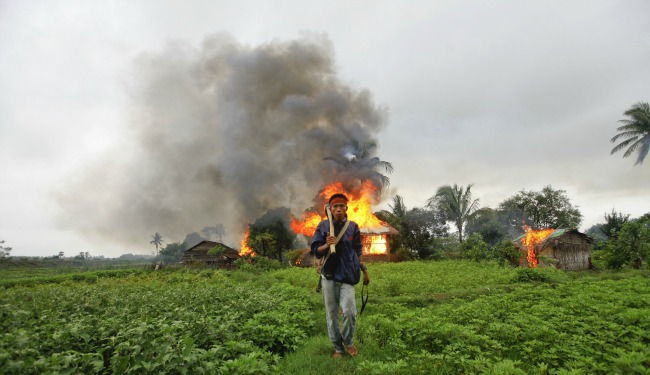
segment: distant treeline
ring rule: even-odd
[[[139,265],[143,265],[151,263],[154,259],[152,256],[145,256],[139,255],[127,254],[117,258],[90,257],[84,258],[77,257],[69,258],[47,257],[13,257],[0,259],[0,269],[31,269],[45,268],[68,269],[100,269],[123,268],[128,268]]]

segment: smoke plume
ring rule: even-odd
[[[205,39],[199,48],[182,43],[171,43],[158,53],[144,54],[136,61],[129,84],[130,103],[127,115],[128,129],[117,149],[93,162],[73,176],[55,194],[61,208],[59,217],[63,224],[92,238],[146,248],[151,233],[160,232],[168,242],[182,241],[186,234],[207,226],[225,225],[229,244],[238,244],[245,227],[270,209],[285,207],[299,214],[313,204],[312,199],[325,184],[341,177],[341,167],[330,161],[339,157],[351,158],[350,144],[362,145],[375,142],[375,136],[386,122],[386,110],[374,104],[370,91],[345,86],[337,76],[333,47],[325,36],[307,35],[292,41],[277,41],[254,47],[243,45],[227,35],[215,35]],[[362,170],[357,170],[359,178],[372,177],[372,173],[365,177]]]

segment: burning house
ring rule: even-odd
[[[549,229],[535,230],[527,229],[525,234],[514,240],[515,244],[520,250],[522,254],[519,261],[520,266],[533,268],[538,266],[540,256],[549,259],[556,268],[564,270],[586,270],[591,267],[590,252],[593,243],[593,239],[575,229]]]
[[[204,264],[215,267],[229,269],[233,268],[233,264],[236,259],[241,258],[238,251],[220,243],[205,240],[186,250],[180,260],[180,263],[185,265],[196,264]],[[215,247],[221,249],[220,253],[213,255],[208,252]]]
[[[365,261],[390,261],[389,236],[398,234],[398,231],[386,223],[378,219],[372,212],[371,203],[378,190],[373,184],[371,180],[365,180],[358,188],[351,191],[345,188],[342,182],[336,182],[326,186],[319,195],[321,201],[325,202],[332,194],[344,193],[350,200],[348,204],[348,218],[359,225],[363,247],[362,253]],[[293,231],[298,234],[303,234],[309,242],[312,238],[316,228],[320,221],[327,218],[325,213],[311,210],[304,213],[302,219],[293,218],[291,225]],[[303,265],[314,264],[307,250],[301,261]]]

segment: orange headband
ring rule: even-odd
[[[330,205],[333,205],[339,203],[347,204],[347,201],[344,199],[340,197],[335,197],[330,203]]]

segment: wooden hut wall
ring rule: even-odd
[[[208,251],[219,243],[209,241],[205,241],[192,248],[185,251],[180,261],[182,263],[187,264],[200,262],[215,266],[222,268],[232,268],[234,260],[240,258],[238,253],[235,249],[226,248],[221,256],[208,255]]]
[[[553,239],[548,243],[540,253],[540,255],[552,257],[557,260],[557,268],[565,270],[585,270],[590,268],[590,251],[591,247],[590,243],[581,236],[574,233],[567,233],[559,238]]]

